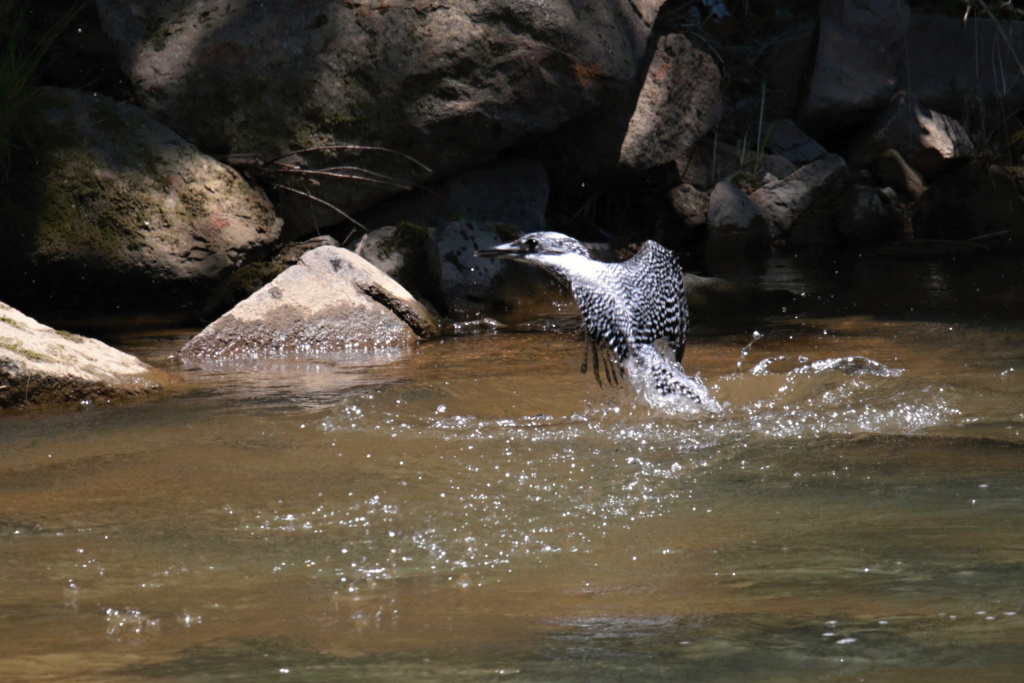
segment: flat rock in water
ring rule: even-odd
[[[6,304],[0,303],[0,409],[20,406],[83,402],[108,401],[142,395],[161,389],[171,376],[97,340],[59,331],[42,324]]]
[[[440,334],[435,318],[401,286],[355,253],[342,248],[323,246],[304,254],[298,262],[208,326],[185,345],[180,355],[187,363],[206,360],[256,358],[288,355],[309,355],[359,349],[371,350],[403,345]]]

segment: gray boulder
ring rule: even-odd
[[[508,264],[496,259],[474,257],[477,250],[512,240],[521,233],[513,226],[493,222],[459,220],[430,231],[427,243],[427,256],[437,282],[447,315],[455,319],[464,319],[476,317],[494,305],[497,291],[502,287],[496,283],[509,266],[514,267],[520,264]]]
[[[406,290],[351,251],[324,245],[304,254],[296,265],[290,267],[261,289],[209,325],[183,347],[180,357],[190,363],[224,359],[245,359],[292,355],[315,355],[346,350],[365,349],[369,350],[406,345],[439,334],[437,322]]]
[[[911,15],[909,7],[904,0],[826,0],[820,6],[817,50],[800,117],[814,130],[831,130],[869,117],[884,107],[897,88],[899,67],[903,61],[907,30]]]
[[[283,272],[291,265],[297,263],[306,252],[321,246],[341,247],[338,241],[330,236],[320,236],[301,242],[291,242],[280,245],[270,260],[252,261],[235,270],[218,284],[206,300],[201,313],[201,320],[208,321],[218,317],[239,302],[250,296]]]
[[[910,166],[898,151],[894,149],[885,149],[874,158],[872,166],[876,176],[885,184],[916,199],[925,191],[926,187],[924,180],[918,172]]]
[[[705,139],[697,144],[693,149],[676,160],[676,166],[682,182],[710,191],[719,181],[726,180],[745,186],[758,185],[785,177],[797,170],[797,166],[785,156],[760,152],[755,148],[737,146],[722,142],[715,142]]]
[[[767,221],[772,239],[786,238],[793,225],[817,200],[833,191],[836,187],[847,175],[847,166],[841,156],[830,154],[824,158],[802,167],[784,178],[768,183],[751,194],[751,198],[760,208],[761,213]]]
[[[631,115],[618,154],[618,163],[630,169],[644,170],[672,162],[694,147],[696,142],[718,123],[722,115],[720,70],[710,54],[696,47],[683,34],[671,34],[659,38],[642,87]]]
[[[492,158],[496,153],[528,137],[553,130],[633,88],[660,0],[609,0],[595,4],[566,0],[450,0],[440,3],[315,0],[301,3],[245,3],[215,0],[97,0],[101,21],[116,45],[122,65],[144,105],[181,134],[205,148],[254,153],[270,158],[291,149],[343,142],[389,147],[411,155],[432,169],[432,177],[442,177]],[[352,213],[398,190],[385,182],[323,181],[316,194]],[[407,176],[410,168],[400,157],[361,153],[357,158],[327,159],[341,165],[357,164],[390,176]],[[304,214],[322,222],[338,219],[314,203]]]
[[[1007,77],[1020,71],[1020,55],[1024,54],[1024,27],[1020,22],[977,17],[980,3],[970,3],[971,18],[912,13],[906,0],[826,0],[820,5],[816,50],[802,101],[800,121],[815,134],[841,134],[852,125],[868,122],[885,108],[891,97],[900,90],[910,93],[922,104],[938,111],[959,112],[967,104],[983,114],[992,111],[1002,125],[1002,112],[1020,110],[1024,105],[1024,81]],[[803,69],[792,68],[793,78],[798,80]],[[788,52],[786,56],[793,59],[795,52]]]
[[[709,197],[708,220],[708,259],[713,268],[720,264],[732,261],[765,258],[770,254],[770,236],[768,223],[762,214],[759,206],[740,189],[731,183],[724,181],[717,184]]]
[[[151,367],[134,357],[117,350],[97,340],[55,330],[40,323],[6,304],[0,303],[0,409],[30,405],[109,401],[144,395],[161,389],[172,377],[166,373]]]
[[[137,107],[117,103],[105,97],[69,90],[43,88],[36,102],[37,108],[28,130],[38,164],[19,176],[1,202],[9,222],[4,231],[8,254],[15,253],[19,264],[29,264],[27,273],[8,268],[4,274],[13,279],[6,287],[22,289],[26,274],[60,289],[61,282],[75,281],[70,297],[84,289],[89,297],[104,300],[142,299],[149,302],[177,286],[203,284],[242,262],[248,253],[276,240],[281,224],[265,195],[249,186],[238,173],[208,157]],[[96,290],[87,288],[94,278]]]
[[[789,119],[780,119],[771,123],[767,134],[766,149],[772,153],[782,156],[794,164],[800,165],[812,162],[823,157],[827,154],[825,148],[799,128],[796,123]]]

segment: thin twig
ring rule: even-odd
[[[334,211],[360,228],[367,233],[371,230],[355,219],[350,215],[335,205],[314,195],[314,194],[285,185],[274,183],[273,186],[279,189],[288,191],[305,197],[325,206]]]
[[[326,145],[291,151],[268,161],[267,163],[275,163],[283,159],[293,156],[314,152],[346,150],[365,151],[376,151],[383,152],[399,156],[413,163],[429,173],[433,171],[424,164],[413,157],[399,151],[384,147],[376,146],[367,146],[351,144],[342,144],[338,144]]]

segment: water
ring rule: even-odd
[[[603,389],[578,370],[584,347],[572,334],[490,334],[452,338],[392,354],[181,368],[172,357],[187,338],[185,331],[120,336],[118,345],[185,378],[163,395],[131,404],[5,415],[0,420],[0,675],[3,681],[438,680],[888,680],[907,681],[1016,680],[1024,660],[1024,477],[1024,335],[1018,290],[992,286],[981,303],[965,297],[959,274],[948,275],[937,297],[912,295],[934,286],[912,268],[898,295],[920,307],[910,319],[885,312],[893,282],[874,283],[866,274],[798,282],[782,268],[765,279],[810,294],[803,311],[758,320],[754,329],[695,338],[686,355],[724,409],[716,413],[666,413],[639,403],[629,389]]]

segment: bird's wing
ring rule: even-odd
[[[665,341],[678,362],[682,360],[688,327],[688,311],[682,269],[673,253],[655,242],[647,240],[635,256],[624,263],[624,290],[630,293],[629,310],[632,316],[632,326],[637,344],[653,345],[657,342]]]
[[[616,363],[620,363],[630,355],[633,343],[630,314],[625,302],[618,300],[607,283],[595,283],[578,278],[572,284],[573,295],[580,309],[589,342],[593,347],[596,359],[598,351],[606,352]]]

